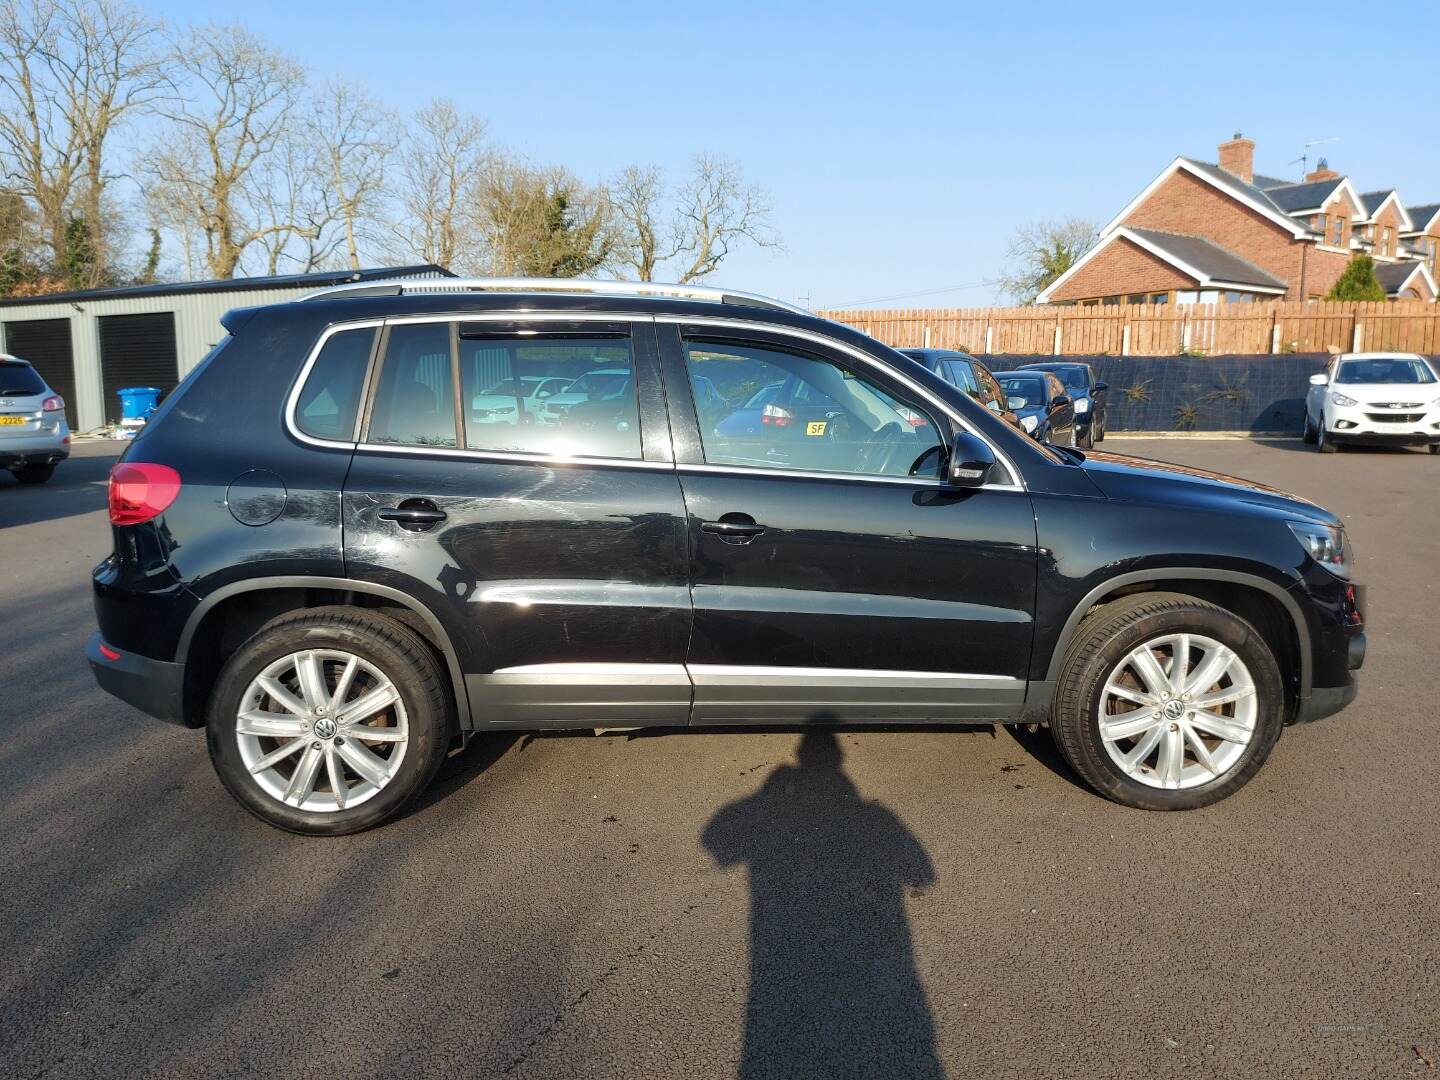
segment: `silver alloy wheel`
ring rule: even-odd
[[[1256,686],[1247,666],[1231,648],[1205,635],[1178,633],[1153,638],[1131,651],[1112,669],[1100,697],[1097,716],[1102,741],[1112,761],[1130,778],[1152,787],[1171,789],[1191,788],[1217,779],[1236,765],[1255,734],[1258,709]]]
[[[294,652],[268,665],[246,688],[236,720],[236,736],[243,764],[262,790],[285,805],[305,811],[331,813],[356,806],[375,796],[394,776],[403,761],[408,742],[408,725],[405,707],[394,684],[378,667],[355,655],[341,650],[322,649]]]

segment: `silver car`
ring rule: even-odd
[[[63,399],[52,391],[31,364],[14,356],[0,354],[0,468],[9,469],[21,483],[43,483],[50,478],[57,463],[69,456],[71,435],[65,417]]]

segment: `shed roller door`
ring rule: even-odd
[[[65,400],[66,420],[73,429],[76,425],[77,408],[73,359],[69,318],[10,321],[4,322],[5,351],[31,363],[50,388]]]
[[[110,421],[119,421],[122,409],[116,392],[122,388],[152,386],[167,392],[178,384],[178,369],[174,319],[171,312],[107,316],[98,319],[105,417]]]

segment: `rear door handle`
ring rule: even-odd
[[[416,498],[402,501],[398,506],[382,508],[377,515],[379,519],[396,522],[400,527],[410,531],[423,531],[446,519],[447,515],[429,500]]]
[[[726,544],[747,544],[766,531],[764,526],[757,523],[748,514],[730,513],[722,516],[719,520],[701,522],[700,529],[704,532],[716,535]]]

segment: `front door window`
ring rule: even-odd
[[[706,463],[874,476],[939,477],[944,445],[940,429],[925,405],[899,398],[877,384],[830,361],[802,352],[766,345],[689,340],[685,352]]]

